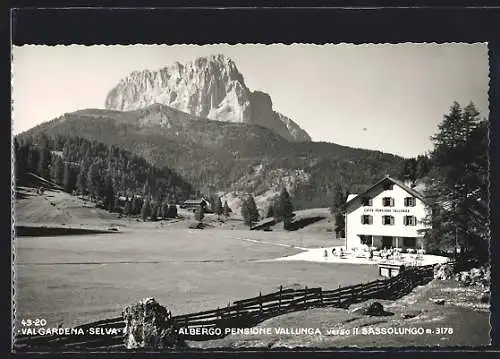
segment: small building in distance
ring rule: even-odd
[[[387,176],[362,193],[349,196],[345,205],[346,249],[358,248],[365,245],[382,249],[386,248],[419,249],[425,249],[425,244],[423,238],[425,231],[430,228],[423,222],[428,212],[423,195],[412,188],[409,182],[402,182]]]
[[[141,195],[136,195],[138,194],[131,196],[124,196],[122,195],[118,196],[118,200],[120,205],[124,205],[128,202],[132,202],[133,199],[138,199],[142,200],[143,196]]]
[[[209,201],[202,197],[203,198],[197,199],[190,199],[183,202],[180,206],[180,208],[190,210],[194,212],[197,209],[201,207],[204,209],[204,212],[211,212],[212,210],[211,205]]]

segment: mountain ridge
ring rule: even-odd
[[[178,62],[155,71],[148,70],[134,71],[120,80],[118,84],[109,91],[104,104],[105,108],[124,111],[134,110],[146,107],[156,103],[163,104],[198,117],[227,122],[248,123],[260,125],[270,129],[284,138],[291,141],[311,141],[311,137],[296,123],[291,119],[273,109],[272,99],[269,94],[258,90],[251,91],[246,85],[243,77],[233,60],[221,54],[217,54],[198,58],[185,64]]]

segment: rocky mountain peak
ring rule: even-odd
[[[246,123],[259,125],[270,129],[288,140],[301,141],[311,141],[309,135],[290,119],[274,111],[271,98],[268,94],[260,91],[250,91],[246,85],[243,76],[232,59],[222,54],[209,55],[184,64],[178,62],[157,71],[146,70],[133,72],[128,76],[120,81],[109,93],[105,102],[106,109],[126,111],[140,109],[156,103],[166,105],[195,116],[221,121]]]

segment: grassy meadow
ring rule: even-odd
[[[174,315],[226,306],[227,302],[278,290],[280,285],[287,287],[321,286],[325,288],[336,288],[340,285],[349,285],[377,278],[377,267],[342,264],[327,264],[300,262],[263,262],[259,261],[298,253],[300,249],[276,244],[316,246],[320,240],[316,236],[299,233],[215,229],[191,230],[185,228],[136,229],[113,234],[48,237],[20,237],[16,239],[15,279],[16,283],[16,318],[44,317],[50,325],[74,325],[118,315],[124,305],[136,302],[145,297],[154,297],[162,304],[170,308]],[[339,241],[323,239],[324,244],[335,245]],[[257,240],[261,243],[248,241],[243,239]]]

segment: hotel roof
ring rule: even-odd
[[[425,203],[425,199],[423,195],[419,192],[405,185],[404,183],[389,176],[386,176],[362,193],[351,197],[351,194],[348,198],[344,206],[345,209],[355,198],[361,197],[372,190],[378,186],[382,185],[383,183],[390,182],[400,187],[413,196],[419,199]]]

